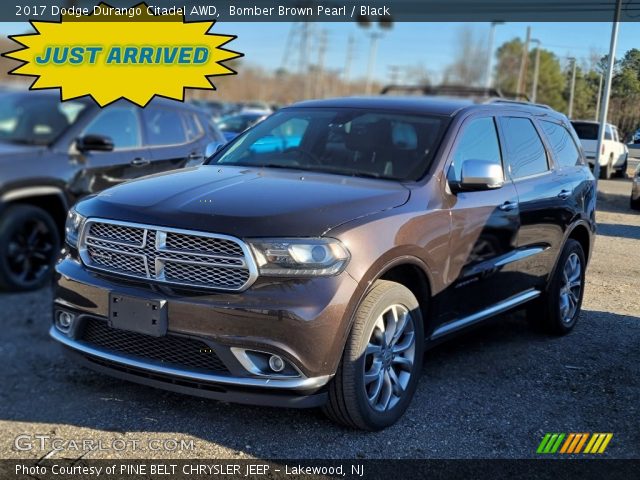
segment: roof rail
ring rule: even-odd
[[[530,106],[534,106],[550,110],[553,110],[549,105],[537,103],[533,103],[528,101],[522,101],[514,100],[499,98],[489,99],[486,103],[499,103],[512,104]]]
[[[427,95],[443,95],[469,97],[496,97],[503,99],[513,98],[514,100],[521,98],[528,102],[528,95],[520,93],[504,92],[496,88],[491,88],[454,85],[442,85],[438,86],[426,85],[408,85],[392,84],[383,87],[380,93],[382,95],[393,93],[409,93]]]

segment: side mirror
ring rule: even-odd
[[[205,158],[209,158],[220,150],[224,144],[217,142],[211,142],[206,146],[205,151]]]
[[[89,134],[82,137],[76,138],[76,146],[77,150],[81,152],[92,151],[112,151],[114,148],[114,144],[111,138],[106,136]]]
[[[504,183],[504,173],[501,165],[484,160],[477,160],[471,159],[465,161],[462,166],[461,179],[458,186],[462,190],[485,190],[501,188]]]

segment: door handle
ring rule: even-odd
[[[560,191],[561,192],[557,195],[560,199],[564,200],[568,199],[571,195],[571,191],[566,189],[564,189]]]
[[[150,160],[139,157],[137,157],[132,160],[131,160],[130,164],[134,166],[144,166],[150,164]]]
[[[192,160],[193,159],[197,159],[204,158],[204,155],[200,154],[196,152],[191,152],[193,153],[189,154],[188,159]]]
[[[512,202],[508,201],[497,207],[502,211],[510,211],[515,209],[518,207],[518,203],[516,202]]]

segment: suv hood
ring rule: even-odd
[[[152,176],[129,182],[109,189],[78,205],[78,211],[86,216],[226,234],[241,237],[294,236],[320,236],[331,228],[354,219],[402,205],[409,199],[410,190],[397,182],[290,170],[258,169],[246,167],[224,167],[208,165]]]

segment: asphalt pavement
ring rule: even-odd
[[[331,424],[318,412],[232,405],[171,393],[114,379],[72,365],[48,336],[52,293],[48,290],[25,294],[0,294],[0,458],[289,458],[532,458],[541,439],[546,432],[613,432],[605,457],[640,458],[640,218],[640,213],[629,210],[630,180],[600,181],[599,232],[589,270],[582,315],[573,333],[557,339],[530,331],[521,313],[511,314],[428,352],[421,381],[410,409],[398,424],[378,434],[357,432]]]

